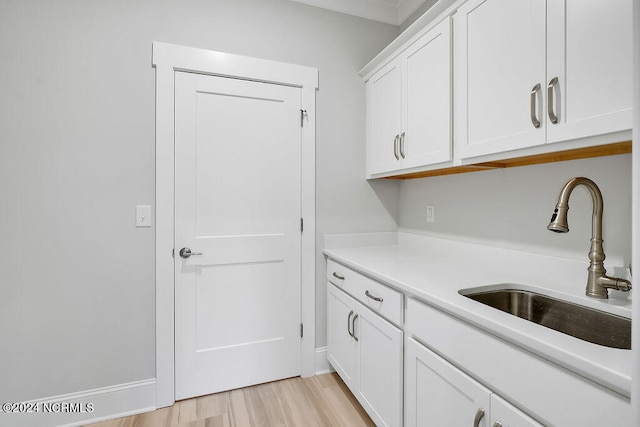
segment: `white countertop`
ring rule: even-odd
[[[588,263],[586,253],[583,261],[571,260],[469,243],[400,232],[363,235],[359,246],[357,236],[327,238],[324,252],[327,257],[383,283],[439,308],[465,321],[628,397],[630,396],[632,364],[632,351],[615,349],[590,343],[516,317],[460,295],[459,290],[482,287],[489,288],[493,285],[515,284],[518,289],[526,289],[630,318],[631,314],[631,299],[629,294],[618,294],[607,300],[597,300],[584,296]]]

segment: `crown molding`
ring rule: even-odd
[[[292,0],[294,1],[312,6],[360,17],[398,26],[400,25],[426,1],[424,0]]]

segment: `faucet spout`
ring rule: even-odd
[[[568,202],[572,192],[577,186],[582,185],[588,189],[592,199],[592,228],[591,247],[588,255],[590,261],[586,291],[587,296],[603,299],[608,298],[608,288],[626,291],[631,290],[631,283],[624,279],[607,277],[604,265],[605,255],[603,247],[602,233],[603,201],[601,192],[597,185],[592,180],[582,177],[576,177],[567,182],[561,191],[553,214],[547,229],[559,233],[565,233],[569,231],[567,216],[569,206]]]

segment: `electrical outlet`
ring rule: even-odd
[[[427,208],[427,222],[430,223],[434,223],[435,221],[435,207],[432,205],[428,205]]]

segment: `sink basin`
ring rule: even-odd
[[[631,320],[626,318],[584,306],[568,302],[530,291],[513,289],[502,289],[475,293],[463,294],[467,297],[502,311],[540,325],[592,343],[608,347],[622,349],[631,349]]]

